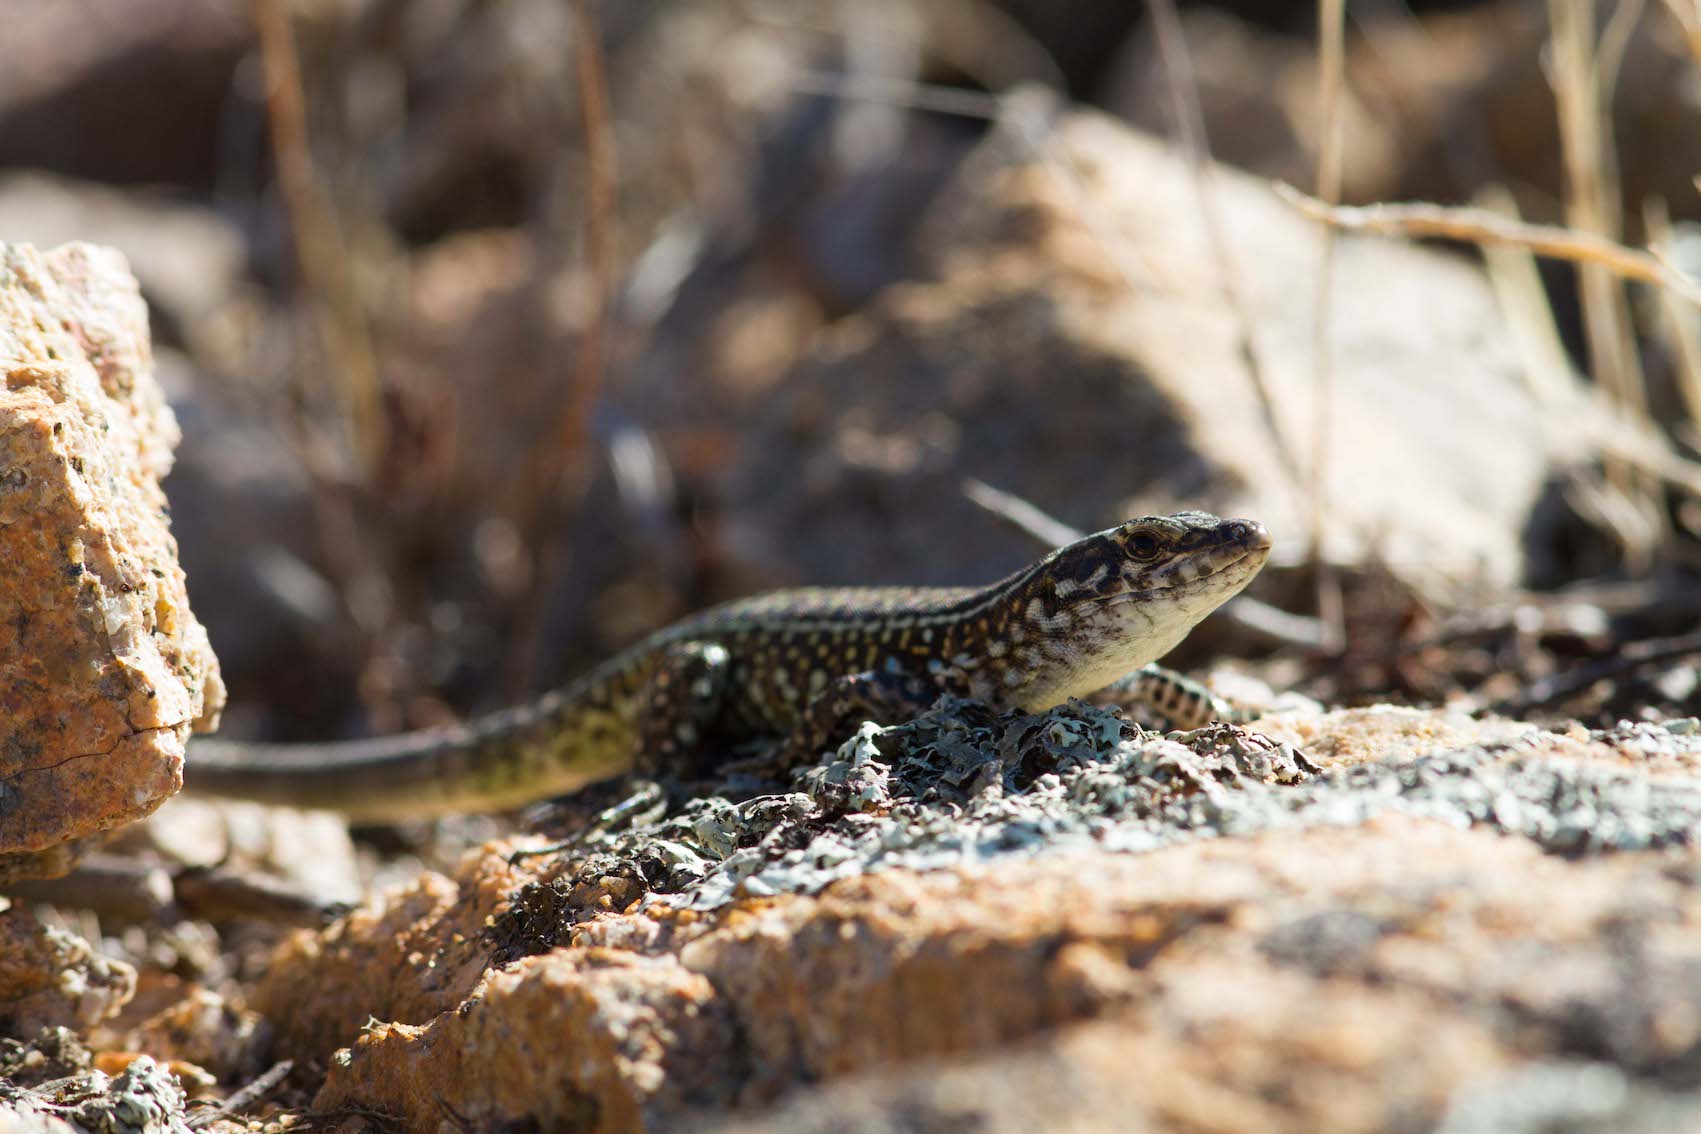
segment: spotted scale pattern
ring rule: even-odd
[[[500,808],[557,795],[628,768],[643,755],[699,743],[710,733],[727,740],[787,734],[805,720],[813,703],[849,677],[868,675],[888,687],[916,687],[977,697],[1000,707],[1040,710],[1105,687],[1170,651],[1199,620],[1245,586],[1267,559],[1270,538],[1257,523],[1191,512],[1139,519],[1086,537],[989,586],[976,588],[803,588],[773,592],[717,606],[661,630],[574,683],[527,705],[452,728],[372,740],[280,748],[195,742],[186,771],[187,785],[198,792],[336,809],[362,818],[388,820],[457,811]]]

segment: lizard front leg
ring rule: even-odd
[[[714,733],[722,715],[731,668],[727,648],[712,642],[687,641],[671,645],[660,655],[640,693],[637,711],[638,755],[634,765],[646,774],[688,772],[696,757],[700,755],[705,739]]]
[[[925,712],[939,696],[939,689],[933,682],[904,672],[865,672],[835,677],[810,701],[798,723],[779,751],[787,765],[819,758],[822,753],[832,751],[866,719],[885,725],[901,724]]]

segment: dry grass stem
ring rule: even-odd
[[[1662,289],[1659,293],[1663,317],[1660,326],[1674,362],[1674,379],[1684,403],[1691,428],[1701,428],[1701,315],[1681,305],[1670,291]],[[1669,270],[1678,271],[1661,249],[1669,247],[1674,235],[1669,215],[1663,201],[1654,198],[1645,204],[1643,212],[1645,229],[1649,237],[1651,253]]]
[[[1611,101],[1625,45],[1641,11],[1641,0],[1620,0],[1599,41],[1595,39],[1596,11],[1593,0],[1549,0],[1551,79],[1556,101],[1565,181],[1568,226],[1613,241],[1620,235],[1622,198],[1611,118]],[[1578,286],[1591,371],[1597,381],[1632,417],[1647,418],[1647,396],[1628,300],[1621,279],[1594,263],[1580,263]],[[1624,462],[1609,456],[1605,463],[1608,485],[1624,498],[1622,508],[1595,510],[1602,518],[1638,516],[1638,523],[1612,522],[1632,567],[1648,563],[1664,529],[1655,483]]]
[[[383,562],[384,547],[360,516],[348,483],[371,485],[384,458],[387,432],[375,352],[353,286],[353,263],[341,234],[332,200],[319,179],[311,152],[299,59],[288,6],[281,0],[255,0],[254,13],[260,46],[266,106],[280,196],[289,220],[296,266],[324,358],[329,394],[341,415],[329,430],[313,417],[312,407],[319,399],[299,364],[289,395],[276,399],[286,407],[286,437],[304,471],[317,487],[308,497],[318,548],[354,630],[351,637],[370,670],[377,644],[395,621],[394,593]],[[391,706],[365,693],[362,697],[382,716]]]
[[[1003,108],[1003,98],[998,95],[922,83],[913,80],[863,72],[846,74],[815,71],[797,71],[789,84],[795,92],[852,100],[878,102],[900,107],[990,121],[998,118]]]
[[[618,281],[616,210],[618,163],[613,126],[609,111],[606,76],[596,19],[591,0],[573,0],[574,34],[581,103],[583,110],[587,172],[585,230],[588,266],[592,279],[592,307],[581,335],[569,391],[557,429],[557,440],[563,452],[583,451],[587,445],[588,418],[605,381],[615,291]]]
[[[1586,385],[1574,374],[1530,249],[1518,245],[1498,244],[1484,247],[1485,266],[1521,364],[1520,370],[1536,404],[1538,418],[1550,453],[1561,467],[1570,464],[1569,454],[1603,450],[1617,463],[1640,470],[1646,476],[1660,477],[1648,466],[1669,464],[1681,470],[1682,462],[1646,420],[1625,431],[1638,440],[1615,439],[1611,444],[1578,428],[1578,422],[1606,421],[1620,412],[1600,390]],[[1611,537],[1619,547],[1636,547],[1645,543],[1649,526],[1644,515],[1626,495],[1600,479],[1594,469],[1571,467],[1568,494],[1578,513]],[[1497,188],[1478,195],[1491,209],[1516,219],[1516,206],[1510,194]]]
[[[261,54],[267,112],[280,193],[293,230],[297,269],[314,310],[330,371],[340,379],[333,382],[333,393],[341,403],[359,467],[370,474],[384,448],[384,422],[376,359],[352,286],[352,271],[331,200],[317,177],[310,148],[299,62],[288,8],[283,0],[255,0],[254,10]],[[303,459],[320,480],[330,475],[307,433],[311,432],[302,421]]]
[[[1594,264],[1623,279],[1665,288],[1694,306],[1701,308],[1701,286],[1649,251],[1630,248],[1618,242],[1567,228],[1511,220],[1480,208],[1442,206],[1427,204],[1380,204],[1369,206],[1333,206],[1277,181],[1272,185],[1277,194],[1305,215],[1336,228],[1417,239],[1434,238],[1455,240],[1484,246],[1507,245],[1525,248],[1539,256],[1580,264]]]
[[[1608,394],[1581,381],[1572,370],[1535,264],[1535,248],[1528,242],[1508,239],[1481,242],[1487,271],[1521,364],[1521,371],[1534,398],[1550,450],[1559,455],[1598,450],[1643,475],[1691,494],[1701,493],[1701,466],[1683,457],[1645,416],[1632,419]],[[1631,546],[1646,538],[1647,518],[1627,498],[1597,479],[1574,485],[1572,502],[1623,546]],[[1533,229],[1517,220],[1511,195],[1498,187],[1478,195],[1483,207],[1471,211],[1507,228]]]
[[[1631,40],[1645,8],[1645,0],[1619,0],[1601,34],[1596,53],[1596,65],[1600,91],[1609,93],[1616,88],[1623,61]],[[1611,141],[1611,123],[1609,118],[1604,124],[1606,139]],[[1614,152],[1613,173],[1617,173],[1616,152]]]
[[[1701,0],[1665,0],[1665,5],[1680,26],[1690,55],[1697,63],[1701,63]]]
[[[1023,497],[996,488],[976,478],[965,477],[962,490],[970,501],[1030,537],[1040,546],[1048,549],[1063,546],[1083,538],[1086,533],[1052,516]]]
[[[1290,484],[1298,491],[1304,482],[1293,445],[1286,443],[1276,410],[1274,394],[1255,351],[1251,317],[1215,201],[1208,139],[1191,60],[1173,0],[1153,0],[1147,8],[1165,73],[1171,112],[1192,174],[1204,228],[1222,283],[1225,298],[1236,319],[1238,351],[1260,404],[1261,412]]]
[[[1666,439],[1644,423],[1629,420],[1610,403],[1598,396],[1572,408],[1573,415],[1586,415],[1589,419],[1585,427],[1587,438],[1610,455],[1635,466],[1642,472],[1701,499],[1701,464],[1686,458],[1674,450]]]
[[[1481,245],[1487,277],[1494,291],[1521,364],[1521,374],[1532,396],[1544,412],[1574,396],[1577,385],[1534,255],[1526,244],[1511,242],[1492,242]],[[1483,212],[1513,224],[1519,223],[1516,203],[1510,192],[1498,185],[1480,191],[1476,199]]]
[[[1333,400],[1332,302],[1335,256],[1335,230],[1325,225],[1320,231],[1321,243],[1313,313],[1313,383],[1310,476],[1308,487],[1308,555],[1316,575],[1316,603],[1319,616],[1327,630],[1326,645],[1334,651],[1343,647],[1345,637],[1343,600],[1339,584],[1325,554],[1324,541],[1329,522],[1327,479]],[[1318,107],[1321,130],[1318,152],[1317,191],[1321,199],[1333,205],[1340,201],[1344,153],[1343,97],[1344,93],[1344,0],[1319,0],[1319,72]]]
[[[538,611],[566,573],[570,555],[555,529],[578,512],[590,483],[591,419],[606,379],[619,268],[616,223],[618,163],[600,35],[592,0],[571,0],[576,74],[585,145],[584,242],[590,301],[579,334],[571,372],[567,373],[561,406],[550,439],[531,456],[522,510],[529,511],[529,534],[535,559],[524,608]],[[542,655],[546,619],[534,615],[526,619],[509,652],[508,672],[511,686],[522,691],[529,683]]]

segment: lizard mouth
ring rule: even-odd
[[[1247,579],[1261,568],[1272,548],[1272,538],[1262,525],[1250,520],[1233,520],[1223,523],[1220,541],[1182,557],[1156,574],[1147,584],[1154,589],[1182,588],[1202,583],[1216,576],[1228,573]]]

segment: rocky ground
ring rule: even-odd
[[[720,1129],[729,1108],[772,1129],[1032,1129],[1666,1131],[1701,1122],[1695,1091],[1701,1020],[1701,726],[1694,719],[1605,730],[1559,729],[1417,709],[1285,710],[1249,724],[1167,734],[1139,730],[1112,708],[1075,704],[1037,716],[995,716],[973,704],[946,702],[910,725],[864,731],[785,790],[748,798],[711,790],[674,809],[652,792],[599,812],[584,803],[540,821],[566,837],[566,850],[538,853],[542,838],[490,842],[320,929],[287,936],[262,963],[197,988],[154,972],[127,1006],[135,971],[85,951],[36,962],[83,976],[11,1004],[20,1039],[7,1054],[17,1111],[77,1118],[143,1095],[169,1115],[217,1118],[161,1083],[161,1062],[187,1083],[247,1082],[280,1059],[292,1068],[271,1099],[346,1124],[432,1129],[447,1119],[477,1128]],[[104,1054],[91,1058],[61,1024],[75,1012]],[[17,936],[30,915],[14,908],[7,926]]]

